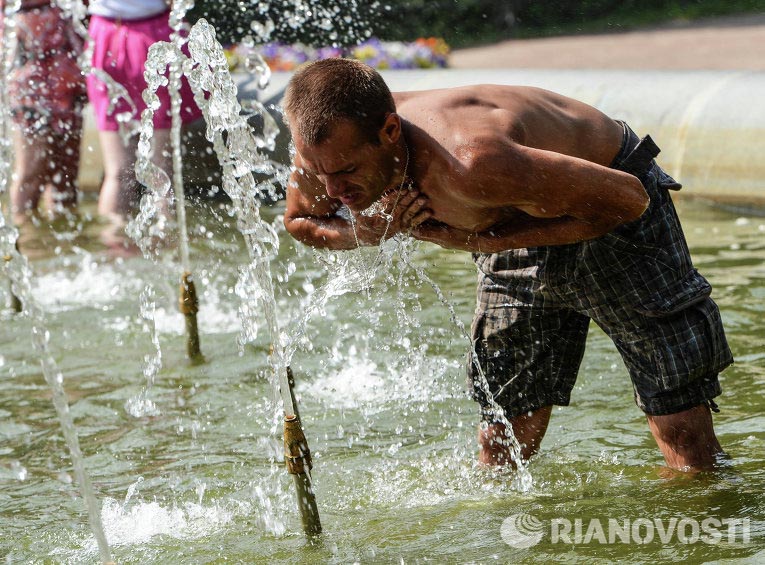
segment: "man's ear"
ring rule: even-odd
[[[378,134],[380,142],[384,144],[396,144],[400,138],[401,132],[401,119],[399,115],[393,112],[388,114],[383,125]]]

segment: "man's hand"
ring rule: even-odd
[[[359,213],[353,213],[357,236],[360,243],[367,245],[379,245],[383,239],[388,239],[399,233],[407,233],[432,217],[432,212],[428,207],[428,199],[415,190],[404,190],[387,192],[370,210]]]
[[[411,230],[411,235],[417,239],[427,241],[446,248],[481,253],[494,253],[506,250],[545,245],[559,245],[563,242],[571,243],[595,238],[601,235],[602,228],[569,216],[549,218],[534,217],[528,214],[518,214],[512,220],[478,232],[456,228],[434,220],[428,221]]]
[[[465,230],[459,229],[437,221],[430,220],[419,225],[413,228],[410,233],[416,239],[433,243],[445,248],[467,251],[479,251],[478,238],[478,234]]]

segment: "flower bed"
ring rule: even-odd
[[[261,45],[247,46],[242,44],[231,46],[225,50],[231,71],[240,68],[245,60],[253,53],[260,54],[272,71],[290,71],[305,62],[334,57],[348,57],[360,60],[377,69],[408,69],[441,68],[448,66],[449,47],[441,38],[421,38],[411,43],[397,42],[386,42],[372,37],[361,44],[347,48],[326,47],[316,48],[301,44],[285,44],[274,42]]]

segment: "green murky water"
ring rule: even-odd
[[[91,478],[104,507],[102,520],[117,563],[492,563],[680,563],[763,563],[765,558],[765,218],[738,216],[683,200],[679,207],[697,267],[712,281],[737,364],[725,371],[716,430],[731,459],[719,472],[691,477],[668,474],[640,411],[634,406],[628,375],[610,341],[594,326],[570,407],[556,409],[542,450],[529,467],[535,483],[530,492],[518,492],[511,474],[495,474],[475,467],[476,408],[464,391],[464,361],[468,343],[430,287],[399,263],[377,277],[372,292],[343,292],[342,280],[325,274],[336,258],[299,248],[283,233],[281,254],[274,263],[282,328],[291,336],[309,306],[307,297],[330,280],[337,294],[311,318],[293,362],[300,406],[314,458],[314,480],[325,533],[318,545],[306,544],[296,510],[291,481],[279,462],[281,425],[274,411],[267,358],[269,338],[265,329],[241,348],[236,269],[248,260],[232,218],[221,210],[192,212],[192,258],[201,305],[199,322],[206,365],[186,365],[183,320],[176,308],[178,268],[171,259],[158,265],[124,251],[95,221],[85,220],[75,234],[43,228],[25,230],[20,245],[33,263],[35,295],[46,310],[53,354],[60,365]],[[29,320],[4,314],[0,321],[0,555],[9,563],[95,563],[99,558],[40,366],[31,345]],[[469,322],[474,305],[474,268],[467,255],[421,245],[410,258],[438,284],[464,324]],[[159,337],[162,368],[147,384],[146,363],[159,358],[151,337]],[[155,406],[136,417],[127,409],[143,398]],[[527,548],[512,524],[528,525]],[[608,519],[626,529],[626,541]],[[282,210],[277,206],[266,214],[271,219]]]

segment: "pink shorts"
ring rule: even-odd
[[[172,30],[169,25],[169,11],[150,18],[138,20],[113,20],[95,15],[91,16],[89,27],[90,41],[94,42],[92,68],[103,70],[124,87],[137,110],[133,115],[133,119],[140,120],[141,113],[146,107],[142,95],[146,85],[144,78],[144,68],[150,46],[158,41],[168,41]],[[95,113],[98,130],[103,131],[118,131],[117,113],[131,112],[130,104],[121,97],[110,111],[109,104],[109,94],[104,83],[91,73],[87,78],[88,97]],[[200,118],[202,114],[193,99],[193,94],[187,81],[183,76],[181,92],[181,119],[184,124]],[[167,88],[161,86],[157,93],[161,106],[154,114],[153,122],[156,129],[167,129],[171,128],[170,97]]]

